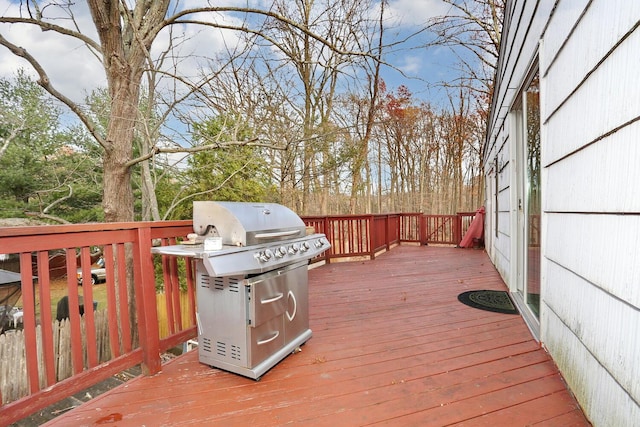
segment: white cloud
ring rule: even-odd
[[[414,75],[418,74],[423,66],[423,61],[424,55],[406,55],[401,59],[401,63],[398,64],[398,68],[408,75]]]
[[[7,40],[27,50],[43,67],[55,88],[75,102],[83,102],[85,95],[97,88],[106,86],[106,77],[99,58],[80,41],[72,37],[61,35],[53,31],[42,31],[34,25],[16,24],[0,24],[0,32]],[[205,57],[211,58],[226,47],[238,43],[238,35],[228,31],[223,32],[211,27],[188,25],[176,25],[172,29],[174,35],[179,35],[182,43],[179,47],[181,57],[175,61],[180,75],[191,77],[197,76]],[[5,46],[0,46],[0,77],[12,77],[19,68],[25,68],[29,74],[36,78],[36,73],[27,61],[13,54]],[[73,7],[75,19],[83,33],[98,42],[97,34],[86,2],[78,2]],[[151,55],[156,57],[170,45],[170,31],[166,28],[158,36],[152,48]],[[0,0],[0,10],[3,16],[20,16],[20,5],[10,0]],[[72,29],[72,22],[67,19],[57,19],[54,23]],[[188,17],[210,22],[213,17],[202,14]],[[201,6],[201,2],[193,1],[185,2],[186,6]],[[225,24],[238,23],[235,18],[225,17]],[[170,64],[165,64],[165,70],[169,71]]]
[[[418,26],[423,25],[429,20],[434,17],[446,14],[450,6],[439,0],[393,0],[388,3],[387,12],[391,18],[396,19],[401,26]]]
[[[42,66],[48,75],[54,87],[74,101],[82,101],[86,91],[105,84],[104,72],[99,61],[80,40],[59,34],[53,31],[42,31],[34,25],[16,24],[0,24],[0,31],[5,38],[14,44],[27,50]],[[24,68],[35,78],[36,74],[27,61],[14,55],[4,46],[0,46],[0,77],[12,77],[19,68]],[[88,10],[84,2],[78,2],[83,5],[74,9],[76,21],[83,33],[95,39],[95,30]],[[3,12],[3,16],[19,16],[19,4],[6,0],[0,0],[0,8]],[[58,25],[68,27],[72,24],[70,20],[59,19],[54,22]]]
[[[174,25],[173,27],[162,30],[156,39],[151,51],[152,57],[157,57],[171,45],[174,49],[177,71],[181,76],[192,77],[196,76],[207,59],[214,58],[216,54],[228,47],[233,47],[239,43],[238,34],[229,30],[223,31],[212,27],[193,25]],[[172,64],[166,63],[164,67],[165,71],[171,71]]]

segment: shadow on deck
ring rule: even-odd
[[[480,289],[504,290],[505,286],[484,251],[437,247],[400,246],[372,261],[331,264],[310,271],[310,325],[314,335],[299,352],[289,356],[264,375],[258,382],[200,364],[195,350],[164,364],[162,372],[152,377],[138,377],[50,421],[46,426],[113,425],[172,425],[277,426],[302,423],[315,426],[359,426],[377,424],[401,426],[490,425],[537,425],[552,426],[589,425],[549,356],[533,338],[520,316],[487,312],[468,307],[458,302],[457,295],[467,290]]]

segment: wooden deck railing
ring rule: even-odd
[[[133,366],[142,365],[144,374],[156,374],[161,368],[160,353],[196,336],[195,301],[191,266],[183,260],[167,259],[157,264],[162,265],[164,280],[160,280],[166,297],[170,336],[160,339],[156,301],[156,279],[154,271],[154,259],[150,251],[153,244],[170,244],[193,230],[190,220],[181,222],[96,224],[33,227],[0,228],[0,252],[19,258],[22,288],[23,329],[18,332],[24,335],[24,365],[4,367],[1,372],[0,384],[20,383],[26,377],[26,395],[10,402],[11,396],[0,395],[3,404],[0,410],[2,424],[13,422]],[[70,347],[67,354],[60,354],[59,323],[54,312],[49,262],[52,255],[61,253],[66,256],[66,294],[68,298],[70,334]],[[97,289],[90,282],[91,254],[97,246],[104,254],[106,274],[106,303],[98,305],[97,310],[106,310],[108,319],[108,342],[101,342],[96,335],[96,314],[90,309],[80,314],[81,301],[94,301]],[[178,265],[182,261],[184,287],[191,297],[191,322],[184,322],[179,302]],[[72,377],[60,378],[58,369],[62,358],[71,359]],[[107,346],[109,357],[98,356],[98,346]],[[86,280],[79,286],[76,272],[79,268]],[[128,276],[134,279],[133,293],[127,288]],[[135,312],[136,323],[130,323],[130,311]]]
[[[23,325],[25,365],[4,367],[0,361],[0,418],[3,424],[9,424],[133,366],[141,365],[144,374],[151,375],[161,370],[161,353],[196,336],[194,270],[192,261],[172,256],[151,255],[152,246],[174,244],[193,230],[191,221],[112,223],[54,226],[0,228],[0,253],[19,258],[22,289]],[[401,214],[308,217],[303,218],[306,224],[327,235],[333,247],[314,261],[363,256],[375,258],[376,254],[403,242],[458,244],[469,215],[442,216],[411,213]],[[101,249],[106,263],[106,302],[96,309],[106,311],[107,324],[106,343],[96,336],[96,319],[100,317],[90,309],[80,314],[81,301],[93,301],[96,290],[88,279],[78,286],[76,270],[81,270],[83,277],[88,278],[95,247]],[[50,259],[63,253],[66,257],[65,293],[69,303],[70,345],[66,355],[59,354],[58,323],[52,309],[56,299],[53,295]],[[4,385],[26,378],[25,393],[15,398],[3,394]],[[66,379],[58,376],[58,366],[60,357],[71,358],[72,375]],[[157,307],[156,296],[159,289],[164,293],[164,307]],[[95,349],[107,346],[108,357]],[[181,302],[186,292],[188,314]],[[3,333],[0,337],[0,358],[2,354]],[[131,279],[133,284],[130,290],[127,284]],[[159,312],[166,312],[166,316],[160,317]],[[136,323],[129,322],[135,317]]]
[[[323,233],[327,236],[332,246],[328,251],[316,258],[312,262],[324,261],[329,263],[333,259],[360,257],[364,256],[374,260],[377,253],[384,250],[389,250],[391,246],[402,243],[437,244],[446,244],[455,245],[459,244],[475,215],[475,212],[462,212],[455,215],[426,215],[419,213],[382,214],[368,215],[328,216],[315,216],[301,217],[306,225],[315,228],[316,232]]]
[[[459,244],[464,234],[468,228],[475,215],[475,212],[461,212],[454,215],[424,215],[423,219],[426,223],[422,226],[426,233],[423,241],[427,243],[448,244]]]

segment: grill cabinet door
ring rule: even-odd
[[[290,271],[287,275],[286,285],[287,301],[284,321],[285,325],[285,343],[291,342],[309,330],[309,314],[308,291],[308,272],[306,263]]]
[[[247,327],[248,331],[248,345],[250,349],[250,368],[254,367],[275,353],[283,347],[285,337],[283,324],[284,320],[283,316],[279,315],[270,319],[255,327]]]
[[[248,313],[249,317],[248,322],[250,326],[257,327],[274,317],[283,315],[287,307],[287,297],[285,269],[277,270],[256,277],[256,281],[250,282],[249,297],[249,308]]]

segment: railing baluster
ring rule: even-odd
[[[139,269],[134,270],[134,285],[137,296],[136,300],[138,323],[138,332],[140,339],[140,345],[143,351],[143,361],[142,370],[145,375],[153,375],[160,371],[160,360],[158,356],[160,352],[158,320],[155,293],[155,283],[153,273],[153,266],[151,250],[151,235],[149,227],[142,227],[137,230],[137,242],[133,252],[134,258],[134,265],[139,265]]]
[[[178,257],[172,257],[171,262],[172,277],[170,282],[171,284],[171,298],[166,298],[171,300],[173,308],[172,313],[173,319],[169,318],[170,331],[170,335],[173,335],[182,329],[182,316],[180,302],[180,281],[178,265]],[[176,245],[176,240],[172,238],[172,243]]]
[[[84,345],[86,349],[87,365],[90,369],[98,365],[97,349],[97,345],[94,313],[93,306],[93,286],[90,274],[87,276],[82,275],[88,279],[83,281],[83,293],[84,321],[85,340]],[[84,266],[92,264],[89,247],[82,248],[82,263]]]
[[[186,273],[187,291],[188,301],[190,313],[190,325],[196,325],[196,312],[195,289],[194,283],[195,279],[195,259],[191,258],[185,258],[186,268]]]
[[[40,390],[39,383],[39,374],[37,358],[36,330],[35,317],[35,298],[33,285],[32,266],[31,253],[24,252],[20,254],[20,266],[21,272],[23,307],[24,317],[23,319],[25,330],[24,329],[27,374],[30,393],[34,393]]]
[[[120,327],[122,335],[122,351],[126,354],[132,351],[133,340],[132,339],[132,326],[130,322],[129,311],[129,303],[127,283],[126,262],[126,253],[124,244],[118,244],[116,249],[117,273],[117,292],[119,299],[119,313]]]
[[[78,286],[75,275],[77,263],[76,265],[75,250],[68,247],[67,252],[67,276],[68,306],[68,316],[70,324],[71,338],[71,356],[73,373],[77,374],[83,371],[83,352],[79,308],[79,301]],[[90,276],[88,267],[84,265],[84,260],[81,260],[83,282],[86,283]],[[81,250],[88,251],[87,246]]]
[[[106,283],[105,282],[107,297],[107,307],[108,318],[111,319],[108,326],[109,332],[109,346],[112,357],[117,357],[121,354],[118,323],[115,319],[118,319],[117,310],[116,284],[115,265],[113,245],[106,245],[103,250],[103,253],[105,261]]]
[[[42,345],[43,357],[46,381],[45,386],[50,386],[54,384],[56,380],[55,364],[54,347],[51,304],[41,304],[40,305],[40,321],[42,333]],[[48,251],[38,251],[37,256],[37,266],[38,284],[40,301],[51,301],[50,287],[45,285],[51,282],[50,281]]]
[[[427,215],[416,213],[361,215],[326,217],[322,219],[324,225],[321,229],[316,226],[316,231],[324,233],[332,245],[331,249],[312,262],[323,260],[328,262],[332,259],[359,256],[375,257],[375,253],[383,249],[389,249],[393,243],[412,242],[424,245],[429,244],[458,244],[468,227],[475,213],[463,212],[455,215]],[[308,226],[315,226],[320,220],[315,217],[302,218]]]

